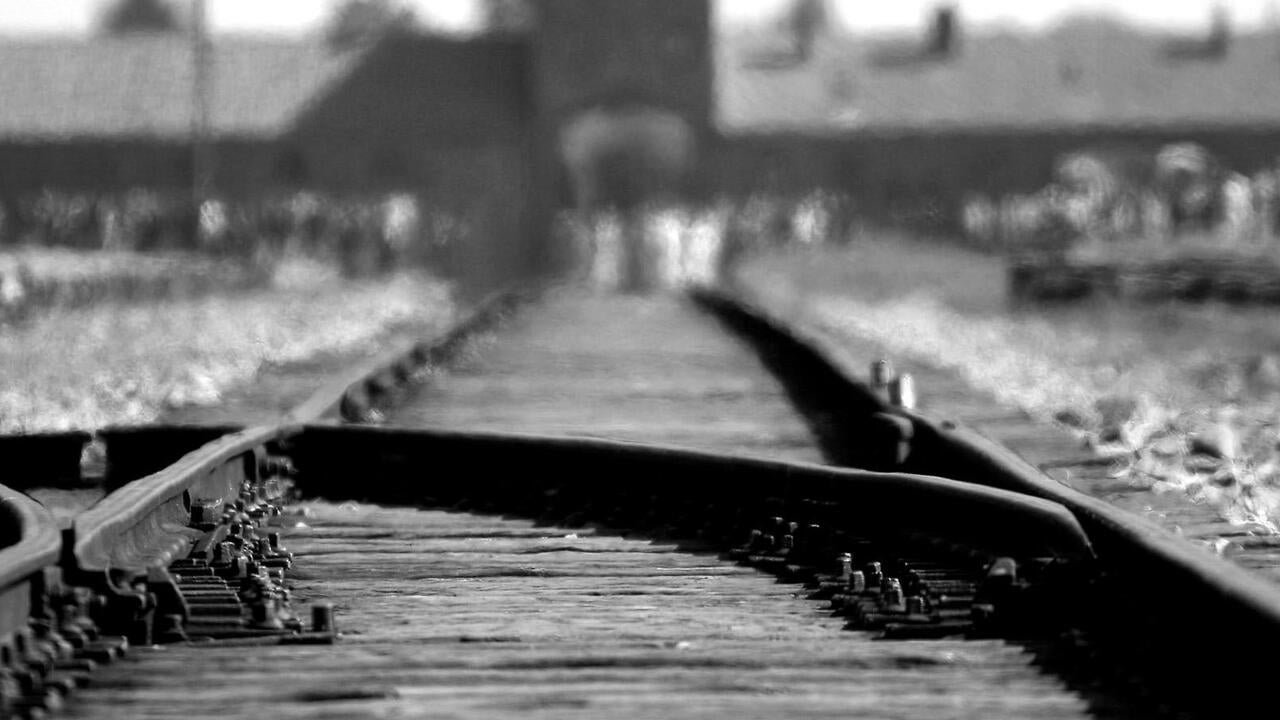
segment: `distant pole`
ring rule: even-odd
[[[193,84],[192,111],[190,132],[191,136],[192,196],[193,206],[198,209],[205,198],[210,182],[210,160],[209,143],[210,123],[209,116],[210,110],[209,93],[210,89],[209,42],[207,25],[206,0],[194,0],[192,30]]]

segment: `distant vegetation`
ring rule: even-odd
[[[0,367],[4,367],[5,381],[0,390],[0,433],[99,428],[105,425],[152,422],[168,408],[219,403],[225,391],[249,380],[265,365],[294,362],[329,353],[365,354],[391,329],[410,322],[418,327],[447,323],[453,308],[448,286],[427,276],[402,273],[374,280],[345,281],[304,260],[291,260],[278,267],[272,282],[256,290],[137,304],[107,302],[71,309],[54,308],[0,332]]]

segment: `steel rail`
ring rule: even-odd
[[[146,558],[144,565],[167,564],[192,538],[178,528],[186,527],[192,501],[199,497],[223,503],[235,501],[243,482],[257,478],[258,464],[266,444],[280,440],[287,432],[283,426],[259,426],[225,436],[186,454],[174,464],[156,473],[130,482],[74,518],[72,552],[77,568],[83,571],[102,571],[130,566],[140,558]]]
[[[69,585],[89,589],[98,599],[97,622],[108,631],[148,642],[164,618],[164,632],[179,637],[191,613],[179,588],[183,576],[168,573],[175,562],[202,564],[198,573],[225,570],[243,578],[246,568],[264,567],[286,556],[267,546],[243,547],[267,539],[266,513],[278,508],[279,479],[287,479],[289,461],[279,454],[302,421],[321,421],[349,402],[351,394],[376,384],[380,393],[409,382],[421,367],[445,361],[460,349],[469,336],[489,326],[526,296],[506,291],[489,296],[439,338],[404,344],[323,386],[275,423],[251,427],[161,426],[107,429],[103,434],[107,441],[109,495],[75,517],[62,542],[61,564]]]
[[[691,503],[727,507],[734,501],[774,498],[783,505],[805,499],[836,503],[835,511],[858,517],[860,526],[924,532],[977,545],[997,554],[1032,554],[1077,559],[1093,558],[1091,543],[1075,518],[1058,504],[1021,494],[937,477],[899,473],[883,473],[603,439],[511,433],[316,425],[307,427],[291,441],[299,473],[298,486],[303,492],[336,499],[361,498],[375,501],[419,503],[424,497],[457,495],[488,496],[496,503],[537,486],[559,485],[603,503],[618,492],[667,495]]]
[[[1216,624],[1196,623],[1177,632],[1164,656],[1184,659],[1197,652],[1231,655],[1234,637],[1280,644],[1280,591],[1147,523],[1053,482],[1006,450],[966,429],[892,406],[857,376],[853,360],[819,337],[736,297],[703,290],[696,299],[752,342],[780,376],[803,413],[807,410],[825,450],[856,470],[595,439],[299,423],[308,414],[319,420],[341,407],[333,398],[371,390],[369,383],[405,382],[413,375],[402,358],[383,357],[323,389],[308,411],[290,414],[279,424],[244,429],[190,449],[176,463],[130,482],[76,518],[60,550],[70,581],[122,599],[125,616],[151,627],[155,593],[174,586],[164,569],[200,538],[191,520],[196,507],[230,508],[284,449],[298,468],[297,485],[313,495],[418,504],[461,501],[483,511],[535,512],[549,505],[574,509],[598,521],[646,512],[681,524],[682,534],[740,529],[748,516],[779,515],[806,522],[831,520],[841,527],[882,534],[943,537],[989,555],[1058,558],[1090,568],[1088,588],[1069,588],[1063,594],[1083,606],[1082,621],[1115,633],[1120,642],[1140,641],[1165,651],[1144,629],[1188,612],[1212,614]],[[465,323],[436,343],[396,349],[415,363],[438,362],[485,322]],[[1261,680],[1262,669],[1226,666],[1213,671],[1215,680],[1228,670]],[[54,562],[46,553],[24,567],[38,570]],[[1150,594],[1179,601],[1151,607]]]
[[[55,565],[61,551],[61,534],[52,515],[43,507],[25,495],[0,484],[0,640],[25,625],[32,609],[32,597],[39,594],[40,587],[33,588],[32,583],[42,583],[39,577],[44,569]]]
[[[910,421],[910,453],[896,466],[903,471],[938,475],[1042,498],[1069,508],[1106,552],[1128,545],[1149,554],[1150,558],[1195,575],[1225,595],[1246,603],[1258,612],[1266,614],[1280,626],[1280,588],[1211,555],[1153,523],[1053,480],[1009,449],[971,429],[950,420],[932,417],[919,411],[894,407],[878,395],[861,377],[852,358],[819,335],[784,320],[759,305],[736,295],[704,289],[693,294],[697,301],[732,324],[768,338],[768,342],[784,345],[786,352],[798,355],[801,362],[818,368],[820,382],[844,385],[844,394],[862,401],[851,410],[863,420],[883,412]],[[849,433],[847,427],[841,432],[845,446],[858,446],[860,438]],[[865,426],[855,423],[854,431]]]
[[[1134,655],[1140,647],[1144,663],[1159,664],[1166,690],[1211,716],[1247,709],[1248,699],[1224,690],[1210,698],[1197,690],[1207,687],[1245,687],[1271,682],[1266,664],[1199,662],[1195,659],[1236,657],[1247,646],[1273,647],[1280,643],[1280,587],[1150,522],[1053,480],[1009,449],[975,431],[952,421],[866,398],[874,392],[845,354],[815,332],[801,329],[738,294],[705,290],[695,293],[695,300],[740,332],[767,355],[770,347],[783,356],[778,363],[817,368],[818,382],[834,394],[811,405],[828,420],[814,429],[843,464],[937,475],[1045,499],[1065,507],[1077,518],[1095,548],[1109,599],[1091,610],[1096,639],[1105,638],[1121,655]],[[901,430],[902,452],[895,456],[865,452],[869,429],[877,428],[875,418],[893,418]],[[814,386],[804,387],[809,378],[792,377],[792,395],[813,401]],[[853,396],[863,401],[851,408],[831,408],[827,402]],[[1095,663],[1097,659],[1077,658],[1076,662]]]
[[[967,482],[983,482],[1057,503],[1072,511],[1104,553],[1146,558],[1218,594],[1224,600],[1245,605],[1252,612],[1269,619],[1280,628],[1280,588],[1173,534],[1147,519],[1124,511],[1104,501],[1058,483],[1012,451],[972,429],[946,421],[940,422],[908,411],[916,425],[922,465],[948,466],[950,477]]]

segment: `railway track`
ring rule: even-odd
[[[1280,642],[1280,596],[1274,588],[1105,503],[1063,487],[972,431],[912,410],[911,382],[878,365],[871,374],[762,310],[709,291],[691,299],[583,296],[556,290],[520,309],[496,300],[440,341],[401,348],[339,380],[272,426],[163,427],[107,433],[107,497],[61,521],[17,491],[3,491],[1,698],[9,715],[86,717],[411,716],[693,716],[1066,717],[1221,716],[1250,709],[1268,668],[1243,657],[1242,646]]]

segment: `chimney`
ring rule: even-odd
[[[933,15],[933,22],[927,39],[926,54],[931,56],[942,57],[953,55],[958,51],[959,41],[958,14],[956,8],[951,5],[942,5],[935,8]]]
[[[1208,55],[1215,57],[1222,57],[1226,55],[1231,41],[1231,34],[1230,19],[1226,8],[1221,5],[1216,5],[1212,12],[1206,50]]]
[[[1176,37],[1163,44],[1163,52],[1166,58],[1174,62],[1193,61],[1219,61],[1228,55],[1232,37],[1229,14],[1223,5],[1216,5],[1212,10],[1207,35],[1195,37]]]

